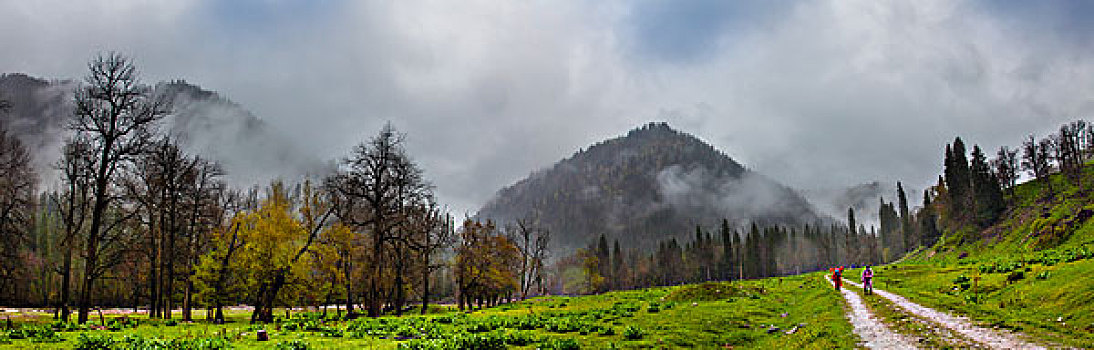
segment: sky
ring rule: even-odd
[[[197,1],[36,1],[0,0],[0,72],[20,72],[52,79],[76,79],[86,75],[86,62],[101,52],[116,51],[133,57],[146,83],[181,78],[236,101],[289,136],[301,148],[327,160],[342,157],[389,122],[407,135],[407,147],[434,183],[440,201],[459,213],[474,213],[494,192],[595,142],[620,135],[650,121],[666,121],[675,129],[694,134],[750,168],[804,191],[844,187],[874,181],[903,181],[909,189],[922,189],[938,177],[944,145],[958,136],[993,153],[999,146],[1017,146],[1028,133],[1043,136],[1064,123],[1094,113],[1094,3],[1087,1],[888,1],[866,0],[812,1],[600,1]]]

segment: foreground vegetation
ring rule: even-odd
[[[364,318],[345,321],[315,313],[298,313],[270,324],[248,324],[248,315],[242,312],[228,312],[225,325],[174,323],[134,316],[106,318],[106,329],[68,324],[23,322],[14,330],[2,333],[1,341],[17,348],[143,349],[180,347],[205,349],[277,347],[287,349],[320,348],[484,349],[517,348],[565,349],[636,348],[719,348],[728,345],[738,348],[800,347],[805,348],[854,348],[857,340],[843,314],[842,304],[817,273],[800,276],[751,281],[711,283],[616,292],[580,297],[548,296],[471,312],[460,312],[444,309],[428,316]],[[270,342],[257,342],[255,332],[261,329],[269,331]]]

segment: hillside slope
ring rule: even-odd
[[[823,221],[812,205],[794,190],[749,170],[726,155],[691,135],[674,130],[664,123],[650,123],[623,136],[598,143],[499,191],[476,215],[480,218],[486,218],[505,223],[522,217],[537,216],[552,232],[557,247],[576,247],[585,245],[601,234],[627,243],[632,247],[648,248],[669,237],[681,237],[693,233],[697,224],[711,229],[725,218],[733,225],[744,226],[754,222],[761,225],[803,225]]]
[[[1050,177],[1053,191],[1049,193],[1046,181],[1030,181],[1016,187],[1010,208],[999,223],[984,230],[968,228],[946,232],[939,243],[910,256],[901,263],[881,268],[879,272],[879,286],[899,293],[917,302],[940,309],[948,309],[971,318],[987,326],[1011,329],[1054,344],[1087,348],[1094,347],[1094,219],[1094,165],[1087,164],[1084,171],[1082,188],[1058,174]]]

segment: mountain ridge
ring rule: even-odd
[[[733,226],[742,228],[753,223],[763,226],[783,225],[792,226],[830,222],[796,191],[750,170],[727,155],[692,135],[674,130],[664,122],[648,124],[630,131],[626,135],[602,141],[583,149],[549,167],[534,171],[528,177],[502,188],[474,217],[506,223],[519,218],[535,217],[552,231],[556,247],[573,248],[580,247],[603,233],[609,238],[629,242],[642,249],[652,248],[663,239],[691,237],[697,225],[709,231],[724,218]]]
[[[154,93],[167,95],[172,103],[172,112],[160,125],[166,133],[176,138],[186,151],[215,161],[223,166],[230,182],[248,186],[255,183],[263,183],[280,177],[295,178],[307,175],[321,175],[334,166],[313,155],[304,153],[282,133],[237,103],[219,94],[182,80],[155,83]],[[8,113],[0,114],[0,120],[30,149],[38,172],[47,178],[60,154],[60,149],[67,132],[64,125],[71,117],[73,109],[73,94],[78,85],[73,80],[47,80],[20,73],[0,74],[0,97],[10,102],[11,108]]]

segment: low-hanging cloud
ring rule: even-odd
[[[665,205],[669,205],[682,213],[707,213],[713,209],[713,222],[705,223],[711,225],[723,218],[728,220],[735,226],[743,226],[758,222],[762,224],[779,223],[803,225],[827,223],[827,219],[795,192],[753,172],[742,173],[740,177],[726,176],[718,177],[701,167],[688,168],[678,165],[672,165],[658,172],[656,180]]]
[[[133,55],[147,80],[187,79],[238,102],[297,141],[300,149],[326,159],[338,158],[389,121],[408,135],[409,149],[435,183],[441,199],[459,211],[473,211],[500,188],[587,145],[656,119],[697,135],[758,172],[799,189],[831,188],[878,181],[922,189],[936,179],[944,144],[958,135],[987,149],[1016,144],[1025,133],[1043,134],[1065,121],[1094,111],[1094,70],[1090,38],[1041,25],[1048,18],[1086,14],[1045,12],[1031,20],[976,1],[833,1],[769,2],[716,6],[700,2],[627,2],[575,1],[553,2],[316,2],[268,5],[270,10],[247,16],[247,9],[203,1],[156,2],[132,1],[53,3],[49,1],[5,2],[0,6],[0,70],[62,79],[84,76],[85,62],[99,51],[116,50]],[[701,28],[688,27],[691,6],[707,9]],[[1089,29],[1082,21],[1066,23]]]

